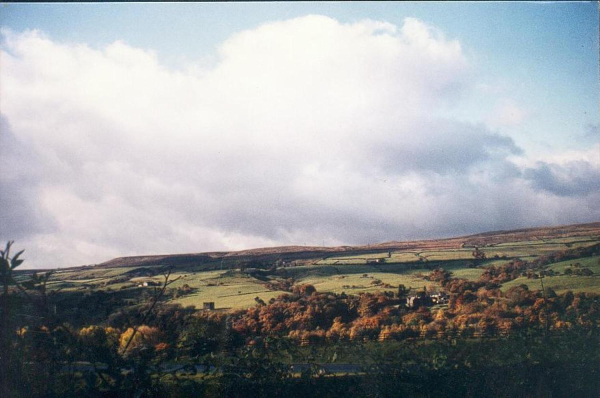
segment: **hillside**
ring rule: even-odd
[[[333,371],[324,380],[341,380],[339,372],[358,374],[374,364],[397,361],[411,378],[431,371],[440,372],[440,358],[464,358],[466,370],[488,369],[496,376],[499,369],[512,369],[520,363],[547,363],[548,358],[561,358],[550,367],[562,370],[574,363],[582,365],[570,373],[580,375],[583,369],[597,369],[600,290],[600,223],[494,232],[457,238],[408,242],[389,242],[371,246],[329,248],[319,247],[281,247],[232,252],[125,257],[97,266],[63,269],[42,273],[26,270],[16,273],[11,295],[15,300],[14,322],[23,322],[15,341],[33,352],[50,343],[57,353],[68,347],[68,358],[54,361],[59,368],[75,357],[81,370],[105,372],[94,364],[99,363],[118,377],[134,367],[122,361],[140,354],[141,374],[147,375],[148,358],[158,365],[153,372],[163,375],[166,365],[180,376],[200,382],[220,376],[219,371],[197,377],[198,373],[225,365],[245,377],[274,358],[281,358],[275,369],[294,369],[285,380],[304,380],[295,366],[307,366],[307,359]],[[458,361],[446,364],[447,369],[455,372]],[[518,375],[532,372],[517,369]],[[248,358],[256,360],[245,368]]]
[[[580,236],[593,237],[600,237],[600,222],[569,225],[551,227],[545,227],[489,232],[466,236],[441,239],[410,241],[392,241],[372,245],[328,247],[312,246],[287,246],[251,249],[242,251],[155,255],[120,257],[97,265],[97,267],[123,267],[169,265],[185,266],[227,261],[227,264],[245,261],[273,261],[280,259],[285,261],[300,260],[312,260],[341,255],[348,256],[390,251],[400,252],[404,251],[447,250],[474,247],[491,247],[505,243],[538,241],[542,243],[546,240],[564,238],[571,238]]]

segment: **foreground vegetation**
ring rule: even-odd
[[[298,261],[285,260],[199,264],[132,267],[92,267],[52,272],[18,272],[21,253],[10,255],[10,243],[2,253],[2,396],[202,396],[213,397],[298,396],[339,396],[345,394],[370,397],[405,396],[423,397],[504,396],[509,397],[598,396],[600,360],[600,245],[593,235],[493,244],[444,250],[436,248],[414,253],[382,251]],[[205,301],[215,301],[218,310],[198,310]]]

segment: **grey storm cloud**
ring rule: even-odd
[[[382,170],[387,173],[396,173],[410,171],[432,171],[438,173],[463,173],[476,164],[494,159],[501,159],[509,155],[517,155],[523,153],[522,149],[517,146],[511,138],[494,133],[484,126],[458,122],[453,120],[423,120],[418,126],[412,127],[407,131],[397,135],[391,134],[387,140],[373,143],[373,150],[369,154],[374,163],[380,163]]]
[[[585,161],[572,161],[563,165],[549,164],[545,162],[538,162],[535,167],[526,169],[523,173],[525,179],[529,180],[533,187],[537,190],[545,191],[560,196],[586,196],[600,191],[600,170],[589,163]]]
[[[45,216],[44,212],[37,200],[38,196],[38,186],[42,172],[42,164],[36,152],[20,141],[13,135],[10,125],[4,116],[0,114],[0,233],[0,238],[5,240],[12,239],[19,239],[30,234],[52,230],[52,220]]]

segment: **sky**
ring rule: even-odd
[[[24,249],[27,268],[51,268],[100,263],[118,256],[231,250],[284,245],[345,245],[457,236],[488,231],[600,221],[600,177],[598,3],[512,3],[276,2],[272,3],[1,4],[0,11],[0,241],[15,240],[15,248]]]

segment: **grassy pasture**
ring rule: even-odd
[[[192,287],[203,285],[205,285],[218,278],[226,271],[205,271],[201,272],[196,272],[192,273],[184,272],[177,272],[172,274],[172,279],[180,278],[174,282],[169,286],[175,288],[180,287],[186,284]]]
[[[564,271],[572,265],[579,263],[582,268],[588,268],[594,272],[593,276],[565,275],[549,276],[544,278],[544,286],[550,287],[558,293],[562,293],[570,290],[574,292],[591,292],[600,294],[600,256],[596,256],[587,258],[563,261],[549,265],[548,269],[564,275]],[[529,279],[523,276],[502,285],[502,290],[506,290],[511,287],[523,284],[527,285],[530,290],[541,290],[541,280]]]
[[[259,290],[248,292],[243,285],[238,287],[244,291],[240,294],[224,295],[219,290],[205,291],[182,297],[169,301],[169,303],[177,303],[186,306],[194,305],[198,310],[202,308],[203,302],[215,302],[215,307],[218,309],[244,309],[256,305],[255,297],[258,297],[267,303],[271,298],[275,298],[282,294],[287,294],[287,292],[263,290]]]
[[[588,292],[600,294],[600,276],[569,276],[562,275],[558,276],[548,277],[544,278],[544,286],[552,288],[557,293],[563,293],[569,290],[575,293],[578,292]],[[529,279],[525,277],[520,277],[502,285],[501,290],[506,291],[511,287],[523,284],[527,285],[530,290],[541,290],[541,283],[539,279]]]
[[[414,288],[435,287],[434,283],[425,280],[418,274],[427,275],[432,269],[440,267],[452,272],[453,276],[470,280],[478,280],[484,269],[466,267],[473,259],[471,246],[455,249],[401,250],[377,252],[366,252],[311,259],[307,265],[281,268],[270,279],[293,277],[296,284],[310,283],[320,292],[356,294],[363,292],[395,291],[400,284]],[[267,301],[287,292],[267,290],[264,282],[249,275],[234,271],[227,272],[239,262],[234,257],[198,264],[183,264],[176,268],[171,278],[180,278],[169,286],[169,292],[188,284],[194,291],[169,301],[186,306],[193,305],[201,309],[204,302],[214,301],[217,308],[241,309],[255,305],[255,296]],[[158,270],[158,266],[107,267],[58,270],[51,278],[48,285],[49,289],[61,289],[66,292],[86,289],[114,291],[124,289],[134,295],[155,287],[136,287],[146,281],[163,282],[163,275],[147,275],[148,271]],[[512,242],[480,247],[488,258],[482,265],[500,265],[515,257],[531,260],[538,256],[570,248],[589,246],[597,243],[599,238],[594,236],[578,236],[563,238]],[[548,268],[562,275],[544,278],[544,283],[559,293],[567,290],[600,292],[600,265],[598,256],[587,259],[571,260],[549,265]],[[566,268],[576,263],[593,271],[594,276],[563,275]],[[522,277],[502,285],[504,290],[523,283],[536,290],[540,288],[540,281]],[[386,288],[372,284],[376,279],[393,287]],[[367,264],[367,260],[385,258],[383,263]],[[18,279],[27,279],[27,272],[18,274]],[[496,255],[505,258],[494,259]]]
[[[426,281],[416,276],[416,274],[405,274],[374,272],[369,272],[366,277],[361,274],[343,274],[327,277],[320,277],[316,276],[303,278],[300,282],[312,284],[319,291],[324,292],[328,292],[353,294],[365,292],[388,291],[397,291],[398,285],[403,284],[407,287],[411,287],[416,289],[428,285],[437,285],[432,282]],[[380,280],[384,283],[392,285],[392,288],[385,288],[381,286],[371,285],[374,280]]]
[[[565,269],[566,269],[575,264],[579,263],[582,268],[588,268],[596,274],[600,275],[600,256],[594,256],[592,257],[572,260],[568,260],[552,264],[547,267],[555,272],[564,273]]]
[[[170,286],[177,287],[186,284],[196,289],[193,293],[168,301],[171,303],[176,303],[186,306],[193,305],[201,309],[204,302],[214,302],[217,309],[238,309],[251,307],[256,304],[255,297],[258,297],[266,302],[273,298],[286,293],[282,291],[272,291],[265,288],[264,284],[252,277],[244,275],[227,276],[223,271],[210,272],[210,277],[204,278],[196,278],[196,273],[190,278],[184,276]]]
[[[298,283],[302,284],[306,283],[314,285],[317,291],[338,293],[357,294],[363,292],[388,291],[396,291],[399,284],[403,284],[407,287],[420,288],[426,285],[436,285],[423,279],[417,274],[430,274],[429,270],[423,267],[422,263],[414,263],[410,266],[399,264],[384,264],[314,265],[290,268],[285,270],[288,276],[293,276]],[[394,287],[386,288],[372,284],[375,279]]]
[[[456,268],[450,267],[443,267],[448,271],[452,272],[452,277],[461,278],[473,281],[477,281],[485,270],[481,268],[477,268],[455,267]]]
[[[480,247],[480,250],[484,252],[489,259],[495,256],[510,258],[530,258],[571,248],[584,247],[598,243],[598,237],[586,236],[574,237],[512,242]],[[368,260],[383,258],[388,263],[408,263],[417,261],[422,258],[432,261],[471,260],[473,248],[467,247],[460,249],[409,251],[391,251],[391,257],[388,258],[388,252],[374,252],[348,256],[332,256],[316,261],[315,265],[334,265],[367,264]]]
[[[547,239],[541,239],[525,241],[508,242],[491,245],[489,246],[494,247],[500,247],[520,245],[536,245],[559,244],[564,244],[565,246],[572,245],[576,243],[587,244],[593,244],[597,243],[600,238],[599,236],[575,236],[573,237],[566,237]]]

